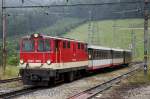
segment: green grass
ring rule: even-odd
[[[93,30],[92,37],[93,35],[94,40],[92,44],[104,46],[109,47],[117,48],[130,49],[131,43],[131,37],[132,29],[127,28],[127,27],[131,27],[131,25],[135,25],[133,26],[137,28],[142,28],[143,26],[143,19],[121,19],[119,20],[112,20],[96,21],[92,21],[91,23],[94,28],[92,28]],[[74,29],[70,30],[71,31],[64,35],[63,35],[64,37],[71,38],[84,41],[87,42],[89,41],[88,35],[89,31],[88,28],[89,22],[88,22],[85,24],[81,25]],[[135,51],[136,49],[136,54],[135,59],[142,59],[143,57],[143,29],[133,29],[134,34],[135,32],[136,38],[136,46]],[[120,26],[115,28],[114,27],[114,23],[115,25],[116,26]]]
[[[149,69],[148,69],[147,76],[144,75],[144,70],[142,70],[136,73],[132,76],[131,75],[128,79],[127,77],[127,81],[126,79],[124,83],[128,85],[139,85],[143,84],[141,85],[146,84],[150,84],[150,69]],[[150,68],[150,65],[149,67],[148,68]]]
[[[3,77],[2,75],[0,79],[5,79],[15,77],[17,77],[19,72],[19,67],[15,66],[7,66],[6,68],[5,75]]]

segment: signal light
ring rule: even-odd
[[[47,60],[47,64],[50,65],[51,63],[51,61],[49,60]]]
[[[21,58],[20,63],[21,64],[25,63],[24,62]]]
[[[39,35],[40,34],[34,34],[34,36],[36,39]]]

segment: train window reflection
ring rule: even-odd
[[[40,39],[42,40],[38,40],[38,51],[44,51],[44,40]]]
[[[34,40],[23,40],[22,45],[22,51],[28,51],[26,52],[33,51],[34,51]]]
[[[46,51],[50,51],[51,50],[50,45],[50,41],[51,40],[47,39],[45,41],[45,49]]]

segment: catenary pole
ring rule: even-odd
[[[3,39],[2,47],[2,51],[3,55],[2,56],[2,74],[4,74],[6,66],[6,8],[4,8],[4,0],[2,0],[2,38],[3,36],[2,41]]]
[[[145,77],[147,74],[147,70],[148,66],[147,67],[148,63],[147,65],[148,61],[147,63],[148,57],[148,0],[144,0],[144,73]]]

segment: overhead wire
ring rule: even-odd
[[[68,4],[69,5],[64,4],[50,5],[37,5],[35,6],[31,5],[27,6],[29,5],[25,6],[19,6],[21,5],[15,6],[5,6],[2,8],[42,8],[46,7],[44,8],[57,7],[69,7],[82,6],[96,6],[109,5],[125,4],[131,4],[140,3],[143,1],[139,0],[141,1],[137,0],[139,1],[135,1],[123,2],[113,2],[99,3],[82,3]]]

